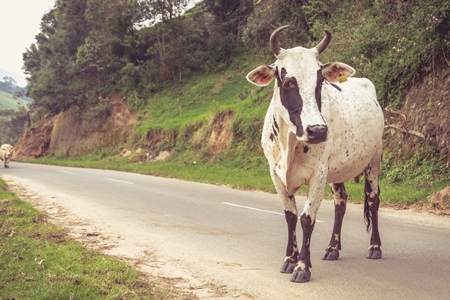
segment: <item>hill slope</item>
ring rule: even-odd
[[[28,102],[20,98],[15,99],[13,95],[5,92],[4,91],[0,91],[0,110],[4,110],[13,109],[14,111],[18,111],[19,110],[19,106],[22,106],[27,108]]]

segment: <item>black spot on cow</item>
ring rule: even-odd
[[[303,128],[300,116],[303,106],[303,101],[300,95],[299,89],[297,81],[295,77],[286,77],[287,73],[284,67],[281,71],[281,76],[277,77],[277,84],[280,89],[280,97],[282,105],[286,108],[289,114],[289,118],[291,122],[297,127],[296,136],[303,136]]]

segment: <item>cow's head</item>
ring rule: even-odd
[[[1,150],[3,152],[4,158],[9,159],[12,154],[14,148],[12,147],[14,146],[8,145],[2,145]]]
[[[336,62],[323,65],[319,62],[318,57],[327,47],[331,39],[331,33],[325,29],[326,35],[317,46],[310,49],[299,47],[288,49],[281,48],[278,44],[277,38],[280,32],[284,30],[289,26],[284,26],[275,30],[270,37],[270,46],[277,59],[272,65],[259,66],[247,75],[248,80],[258,86],[267,86],[275,77],[276,81],[274,89],[273,102],[275,113],[280,115],[299,140],[308,143],[319,143],[326,140],[328,127],[321,113],[321,93],[323,81],[337,82],[340,76],[352,76],[355,72],[353,68],[345,64]]]

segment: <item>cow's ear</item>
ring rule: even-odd
[[[322,66],[322,73],[326,80],[330,82],[341,82],[346,81],[346,77],[350,77],[354,75],[355,74],[355,70],[350,66],[346,64],[339,62],[333,62]]]
[[[272,67],[265,65],[263,65],[258,67],[252,71],[246,76],[247,80],[254,84],[258,86],[267,86],[272,80],[275,76],[275,71]]]

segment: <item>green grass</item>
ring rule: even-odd
[[[18,112],[19,108],[17,107],[22,106],[27,107],[28,103],[28,102],[24,100],[19,98],[15,99],[13,95],[0,90],[0,110],[3,110],[12,109]]]
[[[200,121],[209,120],[217,113],[221,111],[232,110],[249,119],[258,116],[264,116],[267,109],[267,104],[260,104],[265,101],[269,100],[268,95],[272,93],[271,89],[258,88],[250,84],[245,78],[246,72],[250,71],[250,67],[241,60],[237,59],[235,64],[240,66],[238,71],[236,66],[230,66],[230,68],[220,74],[205,74],[193,77],[182,84],[178,83],[169,83],[161,92],[153,94],[148,100],[146,108],[138,113],[139,123],[137,127],[138,131],[145,132],[152,130],[164,130],[170,132],[177,131]],[[241,94],[244,100],[239,99]]]
[[[0,179],[0,299],[165,299],[169,298],[162,291],[158,291],[158,285],[150,282],[137,270],[118,260],[106,256],[95,250],[89,250],[79,243],[72,240],[64,230],[48,223],[45,215],[34,209],[29,203],[25,202],[12,193],[5,190],[6,185],[4,181]]]

